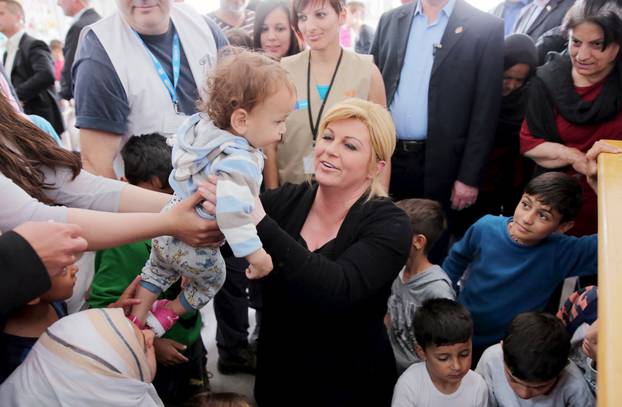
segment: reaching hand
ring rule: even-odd
[[[588,162],[586,158],[586,154],[575,148],[565,147],[565,153],[574,170],[578,173],[582,174],[586,174],[587,170]]]
[[[216,212],[217,199],[216,196],[217,184],[218,180],[216,176],[209,176],[207,182],[200,185],[198,190],[204,198],[204,202],[202,204],[203,208],[211,215],[215,216]],[[253,222],[256,225],[264,218],[266,214],[260,199],[257,195],[255,199],[253,210],[251,214]]]
[[[600,140],[595,142],[585,155],[587,163],[587,169],[585,173],[588,183],[592,188],[595,192],[597,189],[597,159],[599,154],[604,153],[610,153],[617,154],[622,153],[621,149],[614,146],[605,142],[605,141]]]
[[[130,314],[132,306],[141,303],[140,299],[135,298],[137,288],[141,278],[140,274],[134,278],[131,284],[126,288],[118,299],[118,300],[110,304],[109,304],[107,308],[122,308],[126,316]]]
[[[171,217],[171,223],[175,231],[173,236],[186,243],[194,247],[211,247],[216,248],[221,246],[224,239],[224,237],[220,231],[215,220],[209,220],[201,218],[196,212],[195,207],[203,201],[203,197],[198,191],[191,196],[183,200],[176,205],[166,214]]]
[[[59,223],[50,221],[51,222],[27,222],[15,228],[14,231],[23,237],[31,246],[37,254],[46,268],[51,277],[55,276],[61,273],[64,268],[74,263],[81,254],[87,249],[88,243],[82,236],[82,230],[80,226],[72,224]]]

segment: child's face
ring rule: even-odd
[[[441,346],[431,345],[424,350],[417,345],[419,349],[419,354],[426,363],[428,372],[434,384],[438,387],[449,387],[458,386],[463,378],[468,372],[471,366],[472,352],[472,340],[467,341],[467,342]]]
[[[278,91],[267,98],[260,104],[254,107],[248,114],[245,126],[246,130],[243,135],[254,148],[261,148],[279,142],[286,131],[285,121],[288,116],[293,110],[295,103],[295,95],[287,86],[283,85]]]
[[[74,264],[67,267],[59,274],[51,278],[51,288],[41,296],[41,302],[49,302],[65,300],[71,297],[73,293],[73,289],[76,281],[76,276],[79,270],[78,265]]]
[[[523,194],[522,198],[515,210],[513,220],[510,224],[510,234],[512,239],[523,245],[535,245],[555,232],[565,232],[572,226],[572,222],[561,223],[562,216],[557,210],[539,201],[537,196]]]
[[[504,366],[505,375],[509,385],[518,396],[523,399],[530,399],[542,395],[548,394],[556,385],[558,378],[558,376],[548,381],[538,383],[526,382],[514,377],[506,366]]]

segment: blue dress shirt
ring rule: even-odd
[[[456,0],[449,0],[438,15],[437,21],[429,22],[422,9],[421,1],[417,2],[408,40],[403,67],[401,71],[399,84],[390,107],[390,111],[394,121],[399,139],[410,140],[425,140],[427,136],[428,124],[428,96],[429,86],[436,48],[440,45],[447,24],[454,7]]]

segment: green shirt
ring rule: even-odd
[[[95,261],[95,272],[93,281],[90,288],[88,301],[90,308],[103,308],[117,300],[122,293],[141,271],[149,256],[151,249],[151,240],[146,240],[96,252]],[[163,337],[174,340],[185,345],[191,345],[199,338],[202,325],[201,314],[198,312],[184,314],[176,323]],[[180,293],[180,281],[179,281],[161,295],[161,298],[173,299]]]

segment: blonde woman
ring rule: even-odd
[[[260,406],[286,405],[294,400],[297,406],[389,406],[397,375],[394,358],[383,321],[391,284],[405,263],[409,251],[410,227],[406,215],[387,198],[381,182],[383,172],[395,146],[395,132],[389,112],[379,105],[359,99],[347,99],[327,111],[321,124],[313,156],[316,183],[289,184],[264,194],[254,213],[258,234],[274,263],[274,272],[260,281],[264,303],[258,345],[255,397]]]

